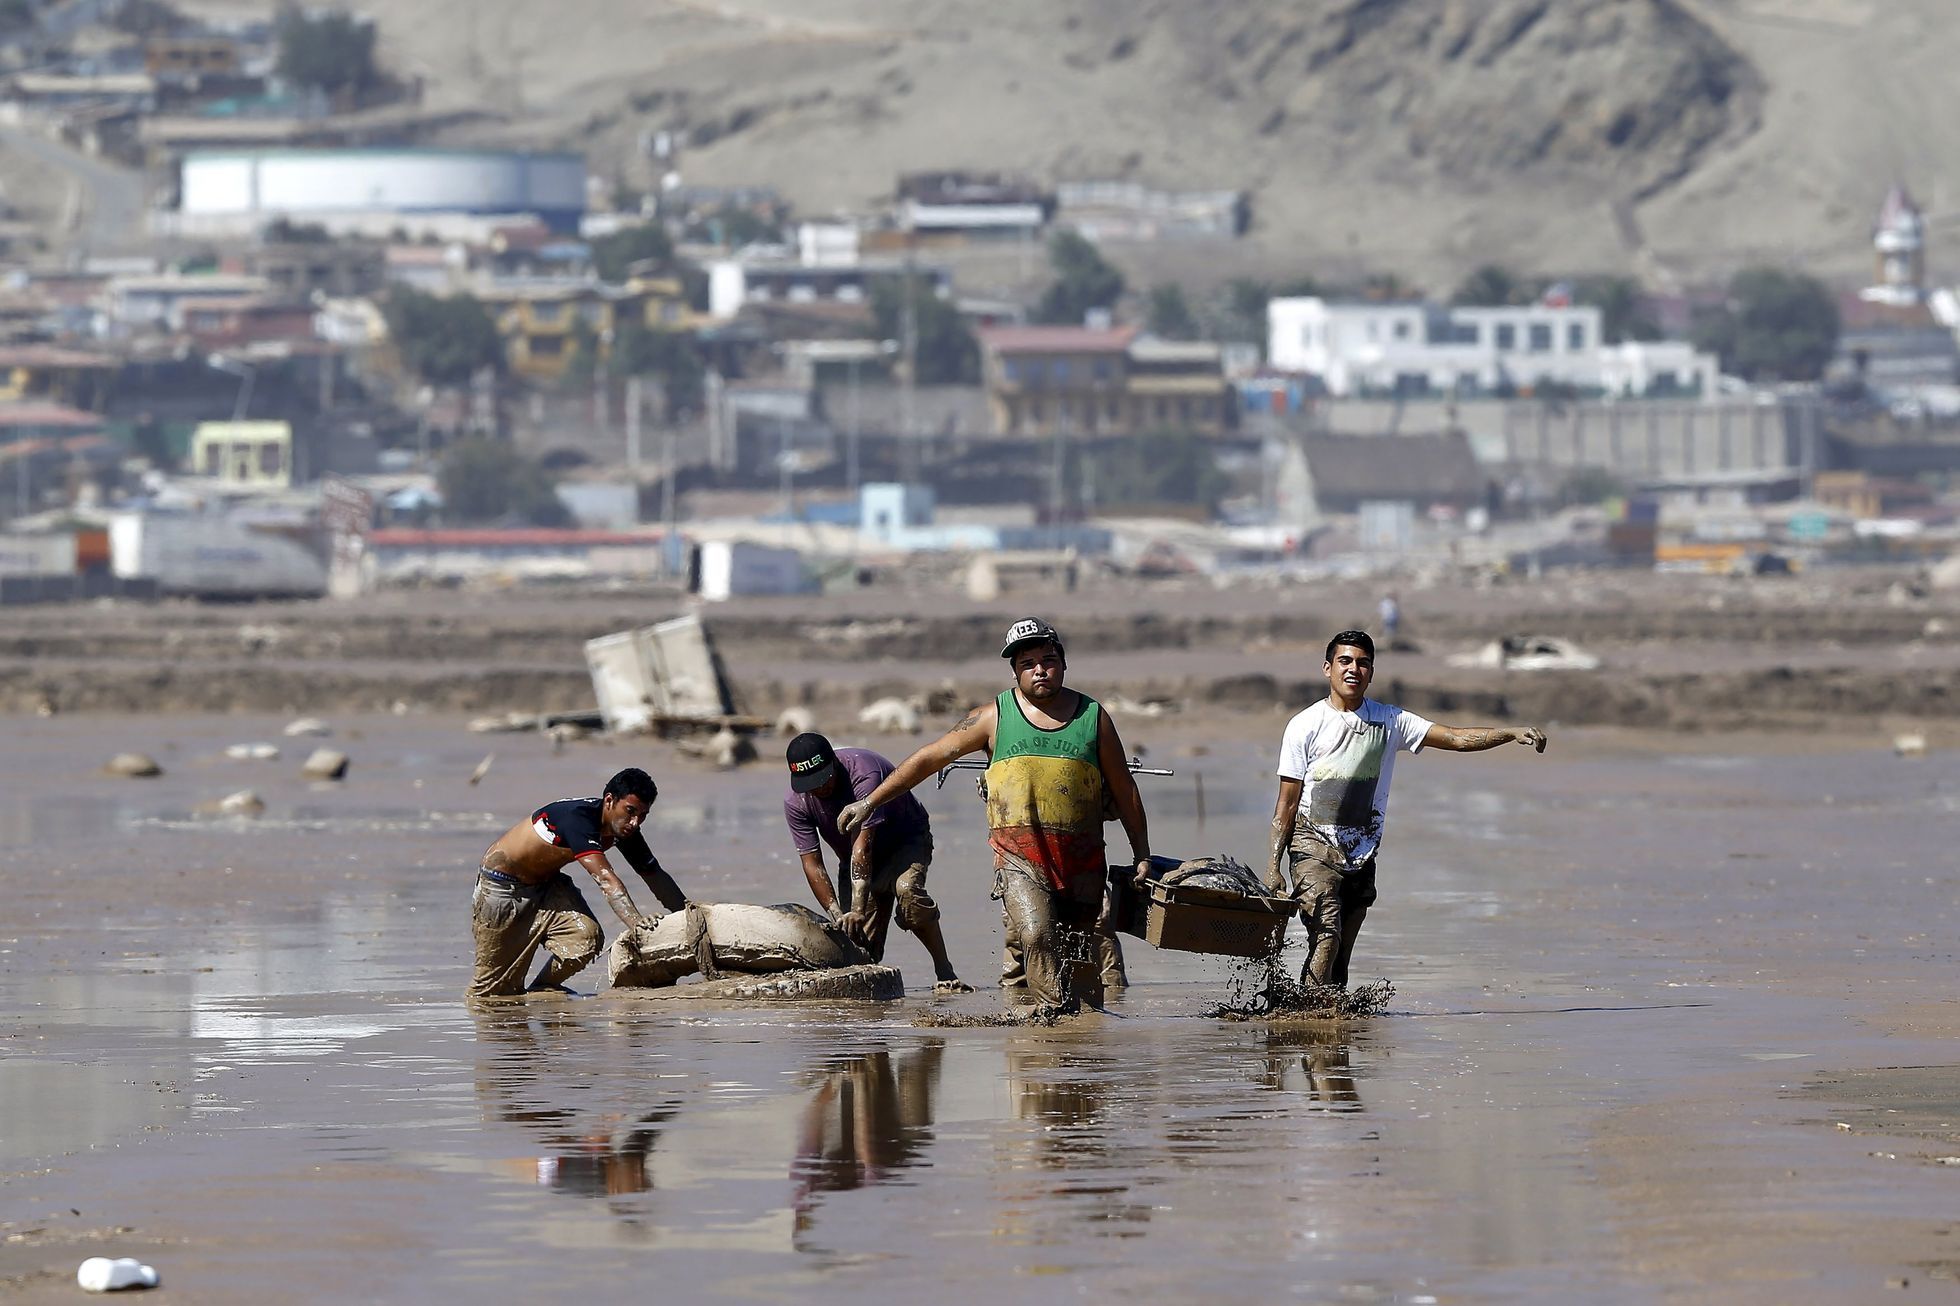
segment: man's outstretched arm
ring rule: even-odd
[[[1423,746],[1464,753],[1485,751],[1510,743],[1524,744],[1543,754],[1548,740],[1545,732],[1537,727],[1456,727],[1433,724],[1424,735]]]
[[[918,749],[903,762],[868,796],[844,807],[838,817],[838,828],[846,834],[854,832],[877,808],[909,791],[950,763],[970,753],[987,749],[992,742],[997,709],[995,704],[990,703],[973,709],[942,737]]]

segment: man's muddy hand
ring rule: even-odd
[[[868,915],[861,910],[853,910],[837,916],[836,923],[851,940],[865,947],[868,942]]]
[[[840,812],[837,819],[838,829],[845,834],[854,833],[868,818],[872,810],[872,805],[868,797],[846,805]]]
[[[1547,743],[1547,737],[1544,731],[1537,727],[1526,727],[1513,733],[1517,742],[1533,747],[1534,751],[1541,754],[1545,751]]]
[[[1148,882],[1151,867],[1151,861],[1148,857],[1140,859],[1136,862],[1133,878],[1133,883],[1140,888]]]

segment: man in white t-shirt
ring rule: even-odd
[[[1266,882],[1273,893],[1287,893],[1281,867],[1286,860],[1310,945],[1301,980],[1345,988],[1353,945],[1368,909],[1375,901],[1375,852],[1380,842],[1397,752],[1433,747],[1454,752],[1479,752],[1517,741],[1543,753],[1547,736],[1537,727],[1449,727],[1365,697],[1374,671],[1374,644],[1366,633],[1348,629],[1328,642],[1324,668],[1329,695],[1292,718],[1284,732],[1277,771],[1280,778]]]

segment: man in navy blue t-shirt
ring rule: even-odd
[[[640,828],[658,792],[646,771],[628,767],[608,781],[602,796],[552,801],[506,832],[483,856],[473,899],[474,968],[469,997],[508,996],[547,989],[564,990],[564,982],[598,956],[604,937],[598,921],[564,868],[575,861],[594,878],[619,920],[630,930],[652,922],[639,911],[605,854],[615,848],[669,911],[686,908],[687,898],[651,852]],[[528,987],[525,980],[531,960],[542,945],[552,957]]]

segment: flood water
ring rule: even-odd
[[[1952,1298],[1960,1249],[1959,1148],[1952,983],[1960,933],[1960,766],[1944,754],[1907,760],[1852,742],[1814,752],[1578,734],[1554,737],[1552,752],[1405,758],[1354,977],[1395,983],[1387,1013],[1347,1024],[1206,1019],[1234,976],[1229,962],[1128,944],[1133,987],[1102,1012],[1052,1027],[921,1027],[919,1012],[993,1012],[1001,930],[970,776],[924,791],[939,847],[931,879],[955,963],[979,994],[934,1000],[924,950],[895,930],[887,960],[907,973],[908,1000],[883,1005],[715,1006],[603,991],[603,962],[573,982],[581,994],[468,1011],[468,896],[475,859],[495,835],[545,800],[594,791],[617,766],[646,764],[662,785],[648,837],[684,887],[702,901],[806,898],[782,823],[776,767],[711,774],[652,742],[550,746],[531,737],[473,737],[446,718],[336,722],[354,767],[343,785],[307,785],[296,772],[311,742],[279,739],[273,719],[9,721],[0,793],[0,976],[8,1018],[0,1082],[0,1300],[65,1300],[83,1256],[139,1254],[180,1301],[1078,1301],[1847,1301],[1885,1298],[1891,1279]],[[1271,744],[1154,723],[1127,730],[1179,776],[1144,781],[1155,850],[1257,857],[1272,802]],[[127,747],[152,752],[167,769],[156,781],[107,780],[94,768]],[[195,806],[249,784],[268,804],[258,820],[198,818]],[[227,762],[226,743],[277,740],[278,762]],[[499,756],[481,787],[463,780],[490,750]]]

